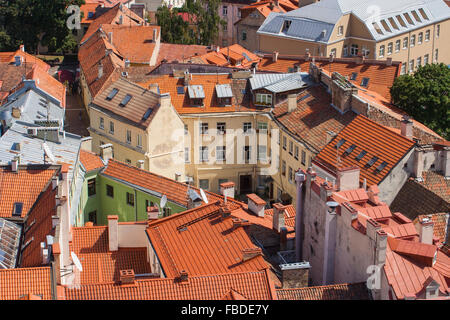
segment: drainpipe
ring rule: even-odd
[[[301,261],[302,255],[302,248],[303,242],[302,240],[303,234],[301,234],[301,228],[303,224],[303,212],[302,191],[303,183],[306,179],[305,175],[300,172],[296,172],[295,176],[295,180],[297,185],[296,206],[295,231],[295,247],[296,261]]]
[[[138,219],[138,212],[137,208],[138,204],[137,197],[137,193],[136,189],[134,189],[135,207],[135,220],[137,223]]]

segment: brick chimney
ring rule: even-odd
[[[345,113],[347,111],[351,109],[351,103],[353,95],[358,95],[358,89],[354,87],[350,82],[337,72],[333,72],[331,78],[332,82],[331,83],[332,103],[341,113]]]
[[[231,217],[231,210],[227,204],[225,203],[223,203],[220,207],[219,211],[223,220],[224,219]]]
[[[288,112],[290,113],[296,110],[297,108],[297,94],[289,94],[288,97]]]
[[[109,160],[109,159],[113,158],[113,145],[110,143],[105,144],[100,146],[100,156],[107,164]]]
[[[219,184],[221,185],[220,186],[220,194],[229,198],[234,198],[235,192],[235,183],[230,181]]]
[[[277,62],[278,57],[279,53],[280,52],[274,51],[272,54],[272,60],[273,62]]]
[[[412,139],[413,135],[413,123],[409,118],[407,115],[404,115],[401,122],[401,135],[407,138]]]
[[[360,185],[359,183],[360,173],[360,168],[355,166],[352,167],[338,168],[337,172],[337,176],[336,183],[339,191],[342,191],[359,189]]]
[[[266,202],[265,201],[255,194],[249,194],[247,195],[248,199],[248,206],[249,210],[255,214],[260,217],[264,217],[264,214]]]
[[[257,247],[253,247],[255,248],[249,248],[245,249],[242,251],[243,255],[243,261],[246,261],[251,259],[260,255],[262,255],[262,251],[261,248]]]
[[[273,229],[277,231],[278,232],[280,232],[282,227],[285,227],[284,210],[285,212],[286,207],[280,203],[274,203],[273,206]]]
[[[126,269],[124,270],[120,270],[120,281],[122,285],[127,285],[134,284],[135,282],[135,275],[134,270],[130,269]]]
[[[119,239],[118,220],[118,216],[116,215],[108,215],[108,229],[109,247],[109,251],[118,251]]]
[[[417,231],[419,235],[420,242],[427,244],[433,244],[434,224],[431,218],[432,217],[424,216],[420,216],[418,220],[419,220],[415,225]]]
[[[189,283],[189,279],[187,271],[183,270],[181,270],[179,274],[178,281],[183,284],[185,284]]]

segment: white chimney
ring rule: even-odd
[[[235,192],[235,183],[230,181],[228,181],[220,184],[220,193],[224,196],[234,198]]]
[[[18,172],[19,170],[20,159],[19,157],[15,157],[11,162],[11,171],[14,172]]]
[[[157,33],[158,31],[155,27],[153,30],[153,42],[157,42]]]
[[[144,165],[145,161],[143,160],[138,160],[137,165],[138,163],[137,167],[140,169],[144,169]]]
[[[297,94],[289,94],[288,97],[288,111],[289,113],[295,111],[297,108]]]
[[[343,168],[341,168],[337,170],[337,177],[336,181],[339,192],[340,191],[352,190],[359,189],[360,185],[359,179],[360,177],[360,168],[355,166],[351,167]]]
[[[412,139],[413,135],[413,123],[409,118],[409,117],[405,115],[402,120],[401,123],[401,135],[405,136],[407,138]]]
[[[272,60],[273,62],[277,62],[278,57],[279,53],[280,52],[274,51],[272,54]]]
[[[103,75],[103,66],[101,62],[98,64],[98,79],[100,79]]]
[[[260,217],[264,217],[265,212],[265,208],[266,202],[258,196],[255,194],[249,194],[247,195],[248,199],[248,206],[249,210],[255,214]]]
[[[116,215],[108,215],[108,229],[109,247],[109,251],[117,251],[118,249],[119,236],[118,233],[119,233],[118,226],[118,216]]]
[[[100,156],[107,164],[109,160],[109,159],[113,158],[113,145],[110,143],[105,144],[100,146]]]
[[[427,244],[433,244],[434,226],[434,224],[431,218],[427,216],[423,217],[419,217],[419,222],[415,225],[416,229],[419,234],[420,242]]]
[[[280,232],[282,227],[286,227],[285,226],[284,212],[286,207],[280,203],[274,203],[273,206],[273,229],[277,231],[278,232]]]

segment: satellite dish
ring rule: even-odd
[[[163,195],[160,202],[160,208],[164,208],[167,202],[167,196],[165,195]]]
[[[80,261],[76,254],[73,252],[71,252],[71,257],[74,264],[81,273],[82,270],[82,266]]]
[[[203,201],[204,203],[208,204],[208,200],[205,193],[203,189],[200,189],[200,193]]]

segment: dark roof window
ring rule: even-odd
[[[360,154],[355,158],[355,160],[360,161],[367,153],[367,151],[363,150],[362,150]]]
[[[375,156],[373,157],[369,160],[365,166],[365,167],[370,168],[379,158]]]
[[[354,72],[351,74],[350,80],[354,81],[355,80],[356,80],[358,73]]]
[[[376,169],[376,173],[380,172],[389,164],[385,161],[383,161]]]
[[[113,88],[109,94],[106,98],[106,100],[110,101],[111,100],[113,99],[118,92],[119,90],[117,88]]]
[[[356,145],[352,144],[346,151],[345,149],[344,156],[345,156],[349,155],[356,147]]]
[[[13,211],[13,215],[16,216],[21,216],[23,208],[23,202],[18,202],[14,203]]]
[[[338,149],[347,141],[345,139],[341,139],[336,145],[336,147],[335,145],[336,149]]]
[[[119,105],[119,106],[123,107],[127,105],[127,103],[131,100],[132,96],[128,94],[124,97],[124,98]]]
[[[152,108],[149,108],[146,112],[143,117],[143,120],[147,120],[151,114],[153,110]]]
[[[177,94],[181,94],[180,95],[184,94],[184,87],[182,86],[177,86]]]
[[[369,82],[369,78],[363,78],[361,84],[361,86],[366,87],[368,86]]]

